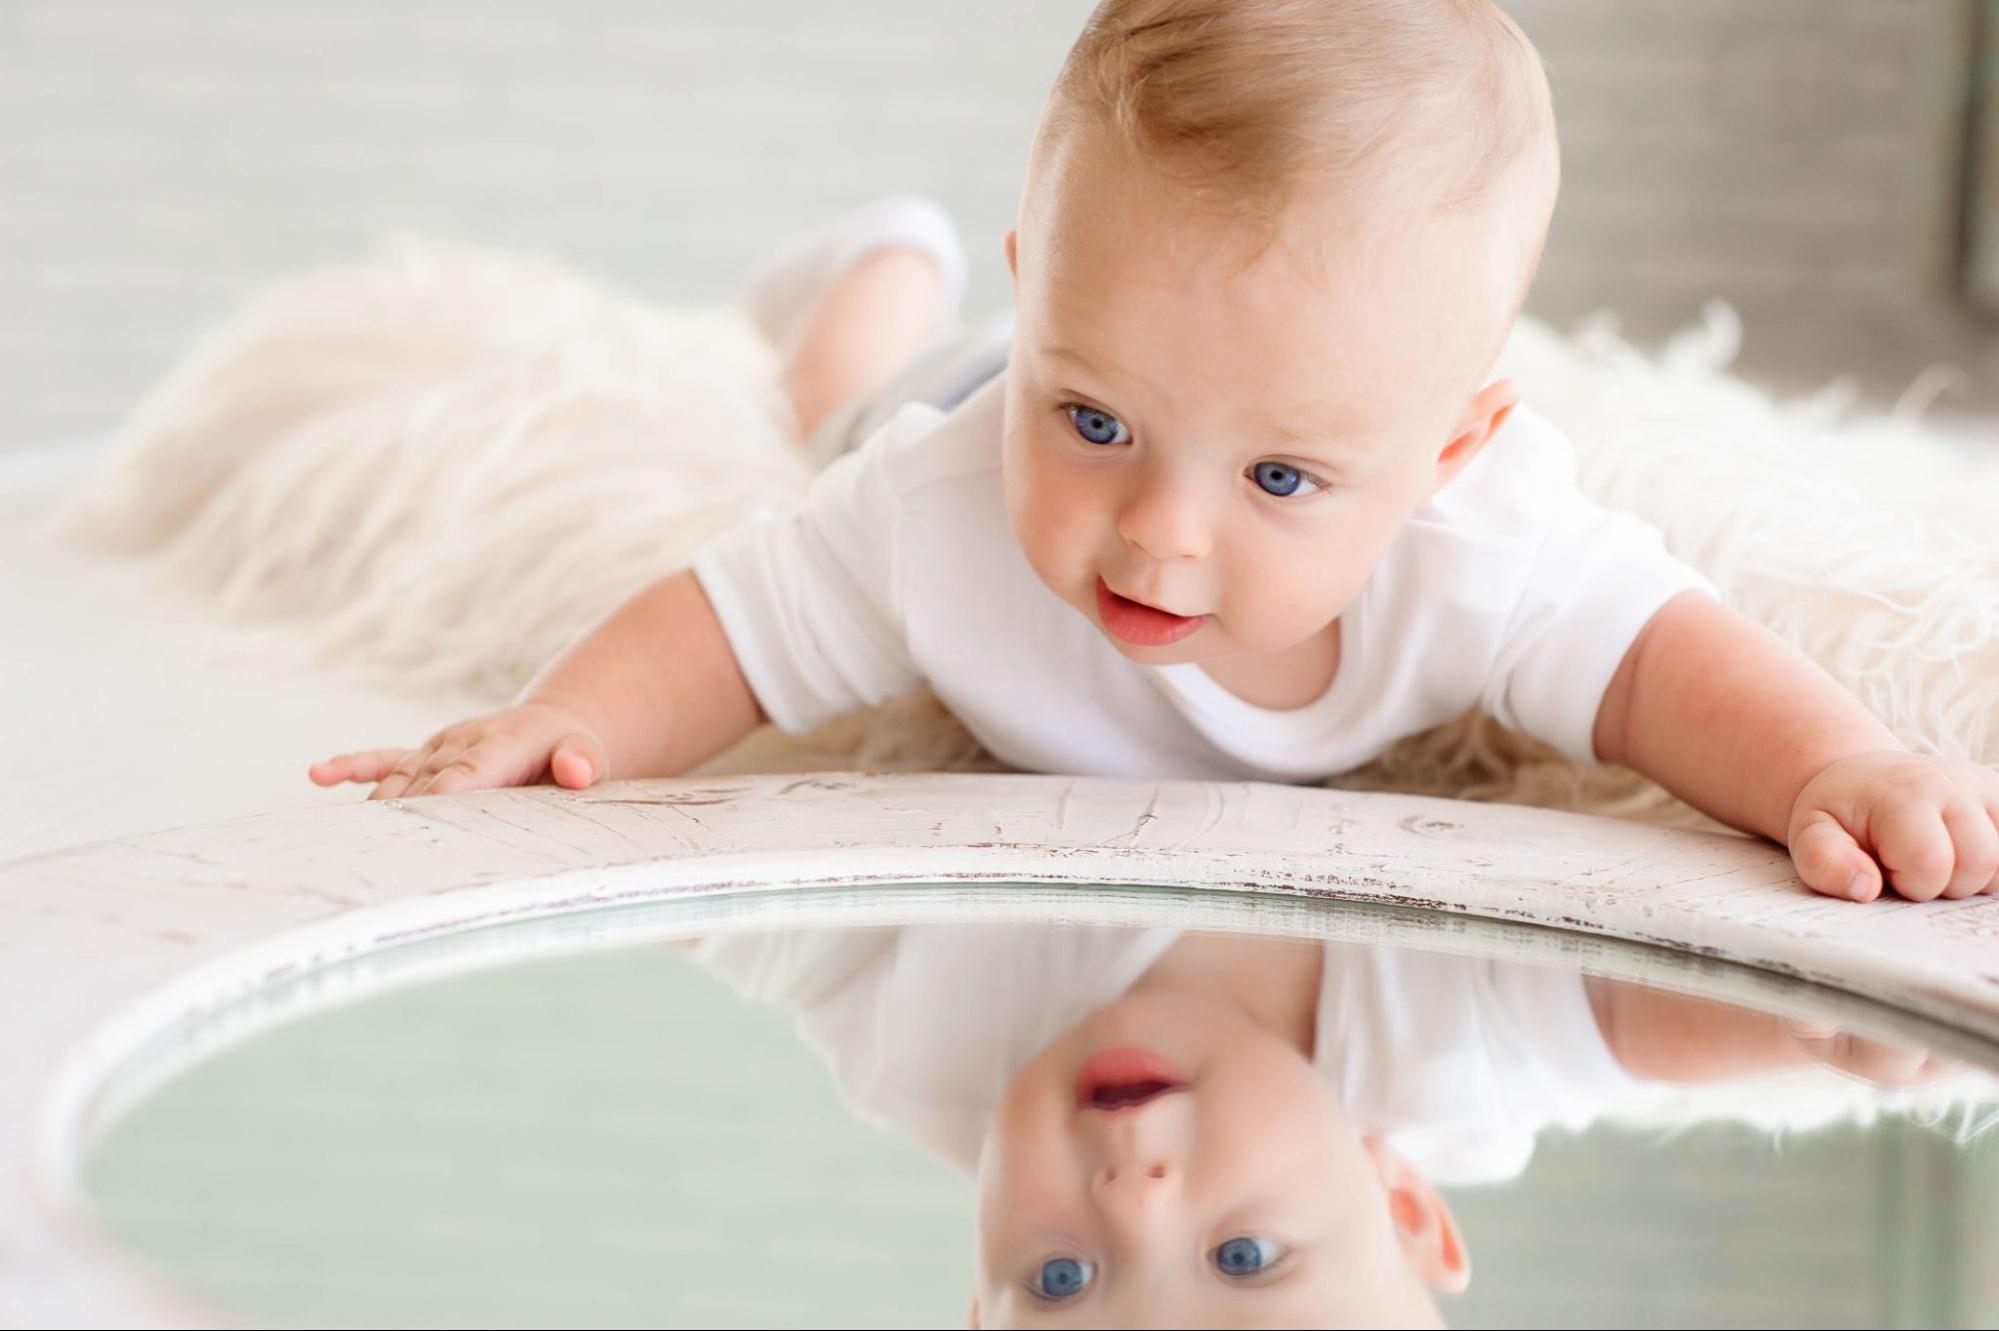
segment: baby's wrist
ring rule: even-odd
[[[1817,784],[1837,769],[1858,759],[1877,758],[1902,758],[1910,756],[1909,751],[1890,735],[1872,735],[1864,737],[1855,737],[1852,742],[1819,750],[1796,766],[1788,807],[1794,819],[1803,802]]]

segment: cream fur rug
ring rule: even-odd
[[[460,689],[506,703],[541,664],[646,582],[685,565],[693,549],[757,504],[785,505],[810,483],[767,348],[738,311],[666,309],[615,292],[537,258],[406,240],[385,257],[284,282],[215,332],[138,410],[54,530],[75,545],[145,558],[152,574],[209,596],[234,619],[266,623],[301,665],[363,667],[408,690]],[[1601,320],[1564,339],[1530,318],[1518,326],[1500,367],[1577,442],[1582,486],[1599,501],[1649,520],[1736,605],[1812,655],[1916,749],[1999,764],[1999,444],[1979,459],[1921,426],[1921,384],[1893,417],[1854,417],[1845,388],[1783,403],[1725,373],[1740,339],[1733,312],[1718,303],[1656,356],[1640,355]],[[1405,743],[1334,784],[1595,811],[1693,827],[1712,823],[1631,773],[1578,770],[1544,747],[1470,716]],[[926,691],[792,738],[767,728],[703,770],[998,770],[995,762]]]
[[[130,418],[92,481],[54,523],[76,545],[147,557],[157,576],[200,589],[234,618],[282,626],[275,638],[308,664],[362,667],[410,690],[455,687],[507,702],[539,665],[646,582],[684,565],[693,548],[757,504],[784,505],[809,484],[767,348],[734,309],[670,310],[615,293],[547,260],[406,240],[382,260],[318,272],[278,286],[214,333]],[[1564,339],[1530,318],[1520,322],[1500,367],[1576,439],[1583,487],[1601,502],[1647,519],[1738,606],[1808,652],[1919,750],[1999,764],[1999,444],[1981,460],[1923,430],[1914,407],[1894,417],[1852,417],[1844,387],[1786,404],[1724,373],[1740,340],[1733,312],[1718,303],[1655,358],[1637,353],[1602,320]],[[1629,773],[1577,770],[1544,748],[1473,717],[1406,743],[1336,784],[1575,808],[1698,826],[1702,817]],[[736,770],[784,765],[946,770],[999,768],[926,692],[793,738],[768,732],[726,757]]]

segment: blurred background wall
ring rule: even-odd
[[[274,277],[360,254],[401,229],[540,251],[658,300],[722,300],[752,257],[803,220],[885,190],[927,190],[953,208],[973,253],[972,305],[991,308],[1007,294],[1001,250],[1035,113],[1087,0],[809,2],[805,0],[290,0],[0,0],[0,451],[104,433],[210,324]],[[1978,0],[1512,0],[1549,64],[1565,135],[1566,190],[1531,311],[1561,327],[1605,307],[1642,343],[1690,322],[1711,295],[1737,303],[1745,319],[1744,374],[1803,388],[1849,372],[1884,401],[1940,358],[1992,383],[1992,336],[1969,314],[1958,274],[1977,224],[1968,194]]]

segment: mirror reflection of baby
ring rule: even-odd
[[[1724,603],[1641,522],[1596,507],[1577,489],[1572,445],[1493,369],[1539,264],[1560,180],[1554,108],[1538,53],[1490,0],[1106,0],[1090,17],[1045,106],[1006,250],[1018,318],[987,383],[951,407],[916,399],[825,465],[801,504],[725,531],[541,671],[512,707],[447,727],[416,747],[347,753],[311,767],[315,782],[375,782],[372,799],[688,772],[769,721],[795,734],[927,684],[995,757],[1021,770],[1122,777],[1320,782],[1362,766],[1397,741],[1480,708],[1581,763],[1630,766],[1719,820],[1787,844],[1804,885],[1834,897],[1962,897],[1999,888],[1999,771],[1915,753],[1812,661]],[[804,431],[876,390],[928,332],[940,289],[963,276],[937,228],[862,217],[781,265],[752,301],[787,354],[784,381]]]
[[[911,1136],[978,1180],[974,1325],[1441,1325],[1434,1291],[1462,1291],[1472,1270],[1463,1239],[1436,1184],[1496,1182],[1521,1172],[1544,1126],[1580,1128],[1658,1083],[1733,1077],[1818,1061],[1895,1085],[1928,1079],[1939,1066],[1923,1056],[1705,1000],[1530,965],[1345,943],[1100,927],[934,925],[882,930],[722,935],[688,944],[695,958],[753,998],[788,1008],[858,1114]]]

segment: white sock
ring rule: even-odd
[[[807,313],[835,280],[863,258],[886,249],[910,246],[935,261],[941,276],[937,331],[951,327],[963,299],[966,282],[966,258],[950,215],[935,201],[914,194],[883,197],[831,218],[793,238],[752,267],[744,281],[744,300],[752,319],[766,339],[781,350],[789,347]]]

